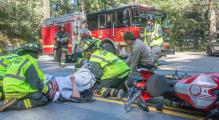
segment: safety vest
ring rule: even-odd
[[[80,47],[87,47],[87,42],[85,41],[81,41],[81,39],[78,39],[77,45],[78,49]],[[96,45],[100,50],[101,46],[101,40],[94,38],[90,39],[87,40],[91,42],[96,41]],[[86,60],[84,53],[85,52],[81,53],[82,55],[82,57],[78,59],[77,63],[79,63],[83,60]]]
[[[4,77],[4,75],[6,71],[8,65],[18,57],[18,55],[16,54],[9,54],[7,55],[1,56],[0,58],[0,80],[2,80],[1,77]]]
[[[161,28],[160,24],[158,24],[155,22],[153,31],[147,31],[146,27],[144,31],[145,41],[144,39],[145,44],[152,46],[150,47],[158,46],[162,46],[163,42],[163,38],[162,35],[159,34],[159,29]],[[150,40],[148,40],[148,36],[151,36]]]
[[[120,77],[125,74],[129,74],[127,73],[131,70],[130,69],[127,64],[120,59],[115,55],[109,52],[102,50],[98,50],[96,51],[92,54],[90,59],[89,61],[98,63],[102,69],[103,70],[103,74],[101,78],[101,80],[105,80],[114,78],[115,77],[120,76]]]
[[[0,56],[0,86],[2,86],[2,81],[4,77],[6,70],[8,66],[9,65],[19,56],[16,54],[6,54],[8,55]]]
[[[37,72],[39,77],[43,82],[45,84],[45,79],[44,75],[39,68],[37,62],[38,61],[31,56],[29,55],[19,56],[15,61],[12,62],[10,66],[8,66],[5,76],[3,80],[3,89],[5,93],[5,96],[7,96],[7,93],[29,93],[38,91],[37,89],[33,88],[26,82],[25,73],[28,68],[33,64]],[[49,88],[45,85],[45,86],[41,92],[46,93],[47,93],[48,89]]]

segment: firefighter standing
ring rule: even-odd
[[[44,75],[38,66],[37,60],[39,56],[41,49],[38,44],[34,43],[27,43],[22,47],[21,52],[21,56],[20,56],[9,65],[5,74],[5,76],[3,80],[3,88],[5,96],[4,104],[1,106],[0,111],[13,110],[18,110],[27,109],[40,106],[47,104],[48,100],[46,96],[47,93],[50,93],[48,88],[46,84],[45,83],[45,79]]]
[[[100,80],[100,83],[97,88],[97,92],[106,97],[109,96],[115,96],[119,99],[121,99],[123,96],[124,91],[122,90],[125,81],[128,76],[130,69],[127,64],[120,59],[115,55],[102,49],[99,49],[98,45],[95,43],[98,41],[87,41],[87,42],[86,46],[82,47],[85,49],[81,49],[84,53],[85,57],[88,59],[91,66],[90,70],[93,75],[94,73],[95,78],[98,80]]]
[[[145,44],[151,46],[152,50],[152,51],[154,55],[155,62],[158,62],[158,60],[160,56],[163,43],[163,39],[161,25],[156,21],[154,16],[149,16],[148,19],[148,23],[144,31],[144,35],[145,39],[144,40]]]
[[[7,67],[19,56],[16,54],[9,54],[1,56],[0,57],[0,99],[4,98],[3,97],[3,79],[5,75],[5,73],[7,69]]]
[[[59,25],[61,26],[57,26],[59,27],[59,31],[56,33],[55,38],[57,45],[56,53],[56,57],[58,61],[60,66],[64,66],[66,61],[66,57],[68,49],[68,44],[69,36],[68,32],[65,32],[64,25]]]

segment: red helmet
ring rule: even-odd
[[[49,99],[53,99],[58,89],[57,82],[54,80],[49,80],[47,84],[49,89],[49,91],[47,95],[48,95]]]

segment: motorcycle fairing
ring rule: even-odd
[[[180,81],[174,86],[175,91],[178,96],[182,99],[186,101],[192,105],[193,107],[206,110],[207,111],[211,110],[215,105],[215,104],[217,97],[216,95],[212,94],[212,91],[216,89],[219,89],[219,87],[217,83],[219,83],[219,81],[216,77],[212,76],[209,74],[198,74]]]

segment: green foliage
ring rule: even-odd
[[[129,0],[89,0],[88,7],[88,12],[94,12],[98,10],[102,10],[114,8],[120,6],[122,6],[128,3]],[[82,4],[81,2],[80,4]]]
[[[136,0],[140,3],[149,5],[165,11],[168,13],[172,31],[170,35],[171,41],[172,46],[179,50],[186,50],[190,49],[200,50],[204,50],[206,45],[209,40],[209,0]],[[37,39],[40,35],[40,22],[42,22],[42,16],[43,12],[42,5],[42,0],[0,0],[0,48],[5,47],[9,43],[19,43],[25,41],[31,41]],[[50,0],[51,16],[56,16],[77,11],[81,11],[81,5],[86,4],[88,12],[94,12],[100,10],[114,8],[119,6],[123,6],[134,0],[82,0],[78,0],[78,4],[74,5],[70,2],[73,0]],[[217,2],[217,6],[219,7],[219,2]]]
[[[150,0],[146,1],[142,0],[141,2],[143,3],[147,3],[151,5],[161,9],[167,12],[168,14],[171,25],[171,29],[172,31],[170,35],[171,35],[171,43],[176,49],[181,51],[186,50],[204,50],[206,47],[206,45],[209,41],[209,24],[208,11],[209,5],[207,0],[206,1],[198,0]]]
[[[38,39],[39,28],[40,22],[42,19],[42,13],[41,9],[42,3],[38,1],[24,0],[1,0],[0,3],[0,41],[4,43],[3,44],[9,44],[17,43],[15,44],[25,41],[32,41]]]
[[[81,6],[86,3],[88,13],[89,12],[94,12],[100,10],[108,9],[113,8],[127,4],[130,1],[128,0],[78,0],[78,3],[75,5],[74,5],[70,2],[73,0],[50,0],[51,14],[52,16],[56,16],[61,15],[68,13],[81,11]]]
[[[55,16],[62,15],[68,13],[79,11],[79,7],[80,8],[78,5],[74,5],[70,2],[73,0],[50,0],[51,16]]]

